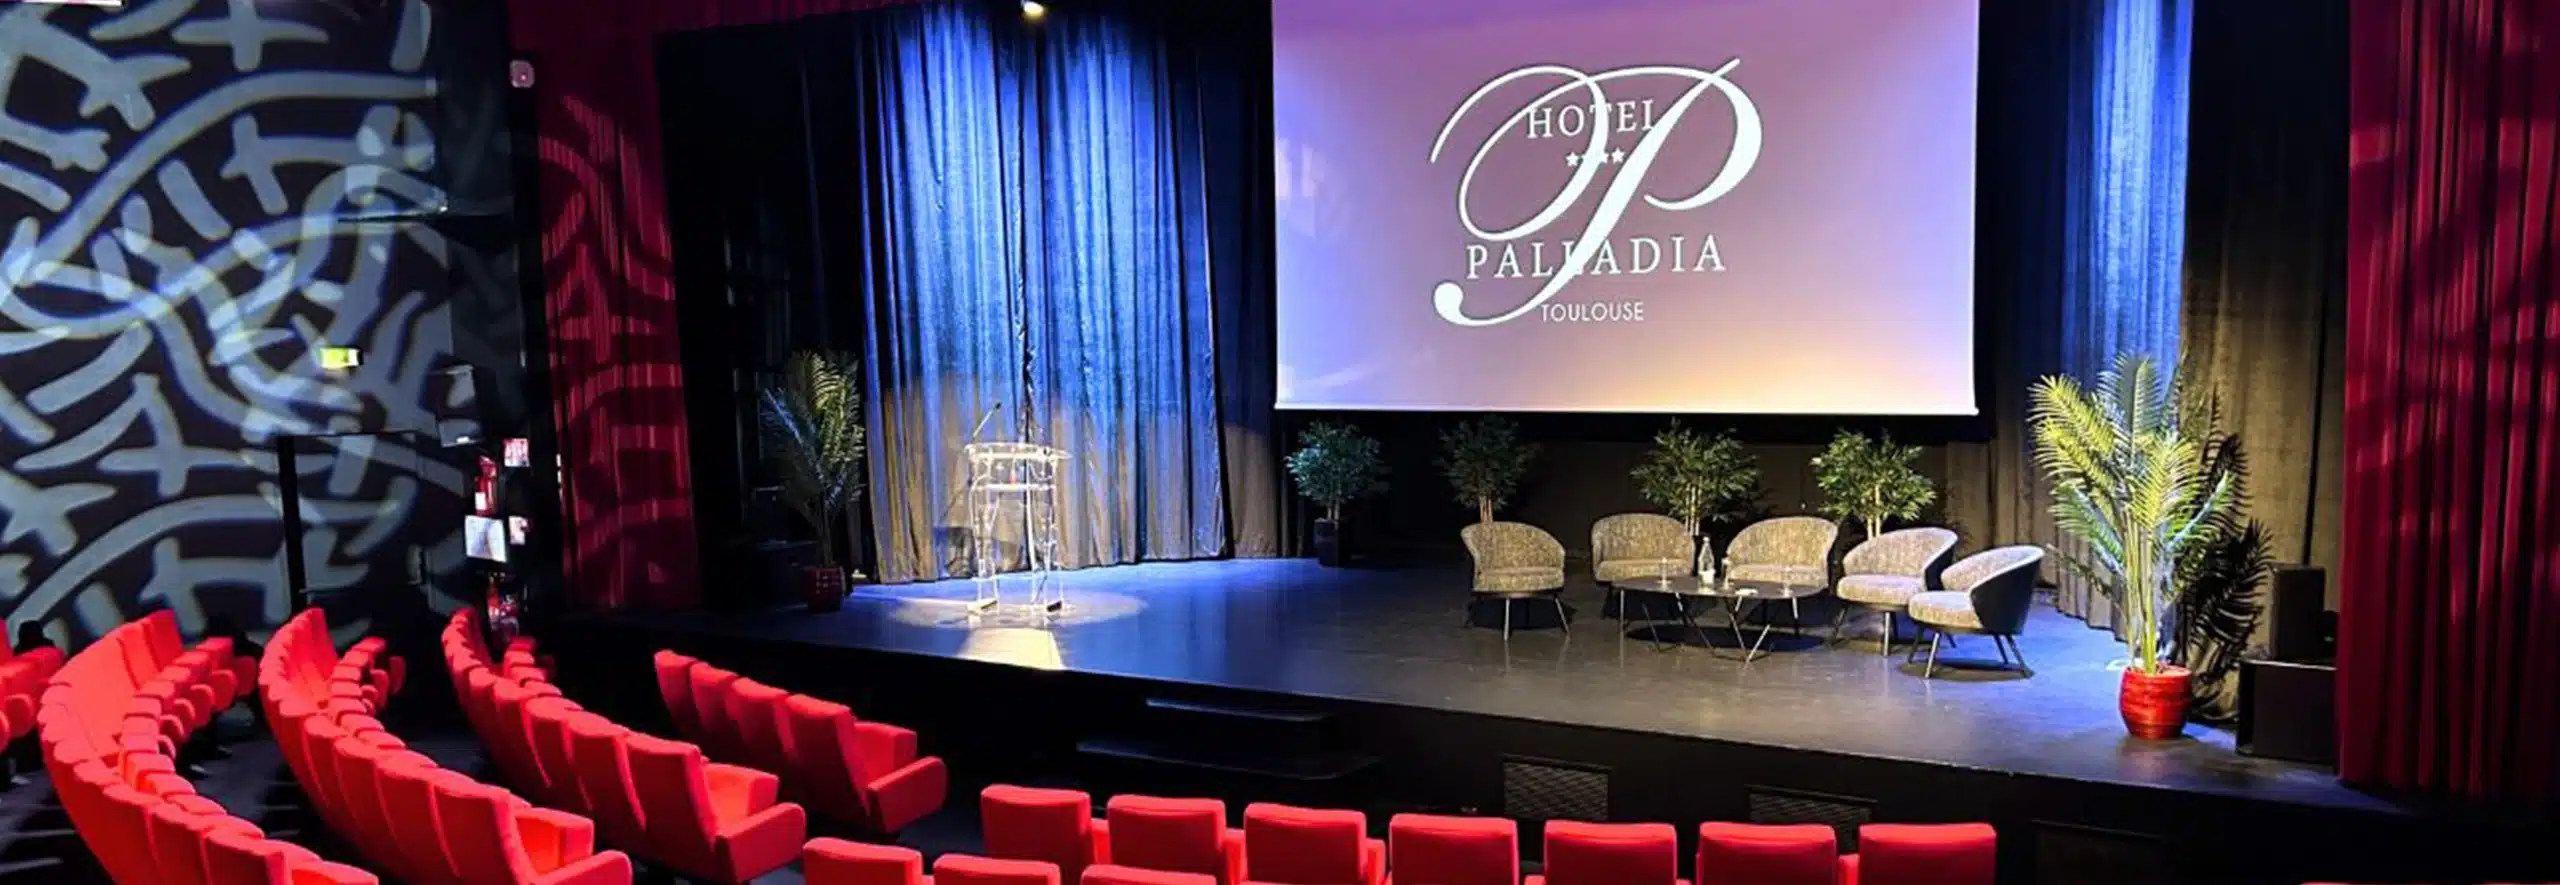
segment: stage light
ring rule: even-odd
[[[1021,4],[1022,12],[1026,21],[1038,22],[1044,19],[1048,11],[1047,5],[1037,0],[1024,0]]]

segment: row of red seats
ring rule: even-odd
[[[14,654],[4,646],[0,646],[0,745],[11,743],[34,732],[39,701],[46,687],[65,659],[60,650],[50,647],[41,647],[22,654]]]
[[[811,841],[804,859],[805,882],[811,885],[1062,885],[1061,870],[1052,863],[945,854],[934,862],[932,875],[925,875],[921,853],[902,847],[824,839]],[[1202,874],[1179,873],[1108,864],[1086,866],[1074,881],[1078,885],[1214,885],[1216,878]]]
[[[201,795],[176,767],[175,750],[238,699],[251,665],[234,654],[228,639],[212,639],[186,649],[173,617],[164,610],[117,628],[61,665],[52,675],[35,716],[53,784],[75,827],[113,881],[130,885],[314,885],[376,882],[373,874],[323,860],[303,847],[267,838],[259,828]]]
[[[1243,829],[1228,829],[1225,805],[1215,800],[1118,796],[1109,801],[1106,819],[1093,818],[1090,799],[1082,792],[997,785],[980,794],[986,854],[995,859],[1032,862],[1057,870],[1049,881],[1086,882],[1090,868],[1129,867],[1201,877],[1195,885],[1383,885],[1395,881],[1443,885],[1680,885],[1677,833],[1669,823],[1608,824],[1556,821],[1546,824],[1543,874],[1520,877],[1517,824],[1509,819],[1402,814],[1390,819],[1386,841],[1368,838],[1366,817],[1358,812],[1257,804],[1246,807]],[[1834,829],[1820,825],[1773,826],[1714,822],[1699,825],[1695,869],[1703,883],[1757,885],[1989,885],[1996,871],[1996,834],[1988,824],[1912,825],[1876,824],[1860,828],[1858,854],[1839,855]],[[812,845],[810,884],[892,885],[892,872],[909,868],[891,852]],[[842,869],[859,859],[864,872],[846,878],[819,871]]]
[[[376,714],[400,688],[406,670],[379,638],[362,639],[338,656],[318,610],[299,615],[275,634],[260,665],[259,681],[279,747],[326,825],[350,838],[367,859],[413,885],[476,885],[494,883],[557,885],[629,885],[633,874],[629,859],[618,851],[595,852],[593,824],[575,815],[535,807],[502,789],[482,784],[413,750],[384,727]]]
[[[515,639],[493,667],[470,613],[449,624],[444,645],[466,713],[505,773],[523,789],[554,804],[593,816],[606,841],[699,880],[740,883],[789,864],[798,857],[807,832],[802,806],[779,800],[779,779],[767,772],[709,761],[697,745],[643,735],[586,710],[560,694],[528,639]]]
[[[860,720],[844,705],[779,689],[670,651],[660,651],[654,662],[660,694],[680,735],[704,748],[712,757],[777,773],[787,795],[872,837],[889,842],[896,832],[941,808],[948,790],[948,772],[940,757],[920,757],[915,732],[881,722]]]

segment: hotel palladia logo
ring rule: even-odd
[[[1439,282],[1431,298],[1437,315],[1447,323],[1468,327],[1495,326],[1535,313],[1546,322],[1642,322],[1643,301],[1557,302],[1557,296],[1582,277],[1722,272],[1725,264],[1712,233],[1672,232],[1650,222],[1705,207],[1734,190],[1752,170],[1762,149],[1759,111],[1745,91],[1726,77],[1741,63],[1738,57],[1711,71],[1681,66],[1634,66],[1593,73],[1551,63],[1521,67],[1491,79],[1460,103],[1443,126],[1429,156],[1432,164],[1453,157],[1449,141],[1458,124],[1472,115],[1499,113],[1502,108],[1485,106],[1494,92],[1521,81],[1562,80],[1559,84],[1514,109],[1474,151],[1457,183],[1456,212],[1470,239],[1464,248],[1464,279]],[[1486,158],[1507,141],[1557,143],[1569,175],[1556,193],[1525,221],[1500,229],[1486,229],[1472,206]],[[1696,119],[1710,93],[1730,108],[1734,123],[1731,143],[1716,173],[1692,194],[1670,197],[1652,192],[1647,182],[1684,123]],[[1473,316],[1466,311],[1470,285],[1487,280],[1525,280],[1539,284],[1532,296],[1506,310]],[[1597,200],[1581,231],[1554,230],[1559,220],[1588,200]],[[1645,232],[1621,234],[1633,214],[1647,217]]]

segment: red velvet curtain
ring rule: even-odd
[[[690,485],[686,417],[666,210],[654,51],[660,35],[698,28],[761,23],[886,5],[894,0],[513,0],[510,11],[517,52],[536,61],[545,307],[552,334],[552,386],[564,460],[570,537],[567,563],[572,600],[590,608],[682,608],[698,603],[702,594]]]
[[[2528,800],[2560,796],[2560,271],[2555,271],[2555,206],[2560,198],[2560,4],[2549,0],[2357,0],[2352,10],[2349,319],[2339,692],[2340,772],[2349,782],[2487,798]]]

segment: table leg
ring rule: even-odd
[[[1697,623],[1695,610],[1688,604],[1688,597],[1679,597],[1679,603],[1678,610],[1686,635],[1697,635],[1704,639],[1704,630]]]
[[[1673,596],[1670,600],[1672,618],[1664,618],[1657,616],[1653,609],[1654,603],[1662,598],[1664,594],[1650,593],[1647,605],[1648,627],[1654,641],[1655,650],[1659,652],[1668,651],[1680,645],[1678,637],[1667,641],[1663,639],[1663,621],[1685,619],[1686,615],[1685,599]]]

